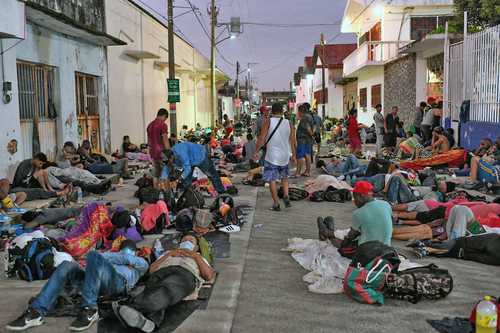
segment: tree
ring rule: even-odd
[[[478,31],[488,27],[494,26],[500,24],[500,0],[455,0],[454,3],[456,15],[453,24],[458,31],[463,31],[463,22],[464,12],[468,11],[468,27],[470,32]]]

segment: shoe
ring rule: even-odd
[[[323,217],[318,217],[317,220],[318,234],[318,238],[322,241],[326,241],[327,239],[324,234],[325,234],[326,230],[325,231],[326,227],[324,223]]]
[[[290,208],[291,206],[290,199],[288,197],[284,197],[283,200],[285,208]]]
[[[7,325],[5,329],[12,331],[23,331],[29,328],[40,326],[44,323],[44,318],[40,313],[33,309],[28,308],[21,316]]]
[[[97,309],[93,309],[88,307],[84,307],[79,313],[77,317],[70,326],[69,329],[71,331],[82,331],[86,330],[91,327],[94,323],[98,321],[99,317]]]
[[[138,311],[128,306],[120,306],[118,310],[120,317],[128,326],[133,328],[137,328],[144,332],[149,333],[153,332],[155,328],[155,324],[150,320],[148,319]]]
[[[324,224],[328,230],[332,231],[332,233],[335,229],[335,225],[334,218],[331,216],[327,216],[324,220]]]
[[[279,204],[278,205],[274,205],[269,209],[272,211],[278,212],[281,211],[281,208]]]

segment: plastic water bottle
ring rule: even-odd
[[[485,296],[483,301],[479,303],[476,309],[476,333],[496,333],[497,323],[497,308],[496,304],[492,302],[492,298],[489,296]]]
[[[83,203],[83,192],[81,188],[82,187],[76,187],[77,195],[77,203]]]
[[[164,253],[164,249],[162,245],[160,240],[158,239],[155,240],[153,250],[156,258],[158,258]]]

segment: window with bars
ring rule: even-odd
[[[85,116],[85,114],[89,116],[99,116],[98,99],[98,84],[96,76],[89,75],[81,73],[76,73],[76,95],[77,99],[76,103],[77,113],[78,116]]]
[[[359,104],[361,108],[366,108],[367,106],[367,88],[361,88],[359,91]]]
[[[53,119],[57,116],[54,104],[54,82],[55,68],[47,65],[17,61],[17,70],[19,98],[20,120],[32,120],[37,116],[40,120],[47,119]]]

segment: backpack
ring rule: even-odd
[[[341,203],[352,200],[352,196],[350,191],[346,189],[337,189],[339,190],[327,191],[324,192],[322,197],[324,201],[333,202],[337,202]]]
[[[179,212],[184,209],[189,208],[203,208],[205,204],[205,201],[203,195],[197,190],[190,187],[185,190],[182,194],[177,201],[176,206],[176,211]]]
[[[155,225],[150,229],[149,230],[145,230],[142,225],[140,226],[141,230],[141,234],[146,235],[158,234],[162,234],[162,232],[165,228],[167,225],[167,217],[165,213],[161,213],[156,219],[155,221]]]
[[[427,266],[412,268],[406,270],[388,274],[384,293],[386,297],[391,298],[406,300],[414,304],[418,303],[423,298],[434,300],[443,298],[450,294],[453,289],[453,280],[448,270],[440,268],[433,263]]]
[[[399,267],[400,261],[399,256],[396,250],[392,247],[386,245],[379,241],[368,241],[358,246],[350,264],[354,266],[360,265],[364,267],[373,260],[378,257],[388,261],[395,271]]]
[[[290,187],[289,190],[289,199],[292,201],[300,201],[305,199],[309,196],[308,192],[302,189],[298,188]],[[284,196],[284,190],[281,186],[278,190],[278,194],[279,198],[283,198]]]
[[[9,250],[9,262],[13,263],[12,269],[9,272],[9,276],[16,276],[20,279],[30,282],[37,280],[44,280],[49,278],[55,269],[54,264],[53,246],[50,240],[43,238],[35,238],[27,243],[25,247],[21,249],[17,246]]]
[[[142,187],[136,192],[136,196],[139,200],[140,204],[147,203],[152,204],[156,203],[159,199],[160,195],[160,191],[156,189],[151,186],[152,187]]]
[[[191,208],[187,208],[182,210],[177,214],[175,221],[175,229],[180,232],[187,232],[192,230],[193,228],[194,222],[194,218],[195,214],[193,209]]]
[[[222,203],[229,205],[231,209],[233,209],[235,205],[234,204],[234,200],[230,195],[226,194],[221,194],[216,198],[210,207],[210,211],[213,212],[219,212],[219,210],[221,206]]]

